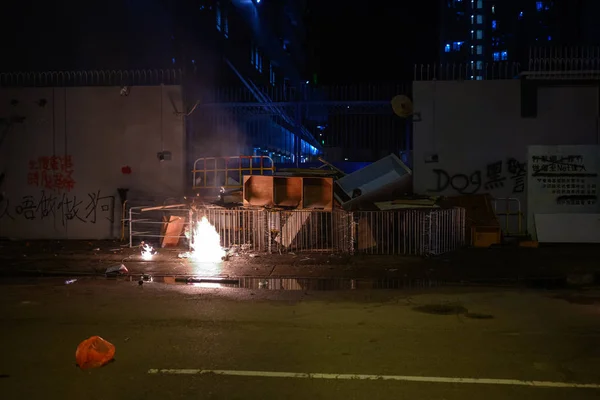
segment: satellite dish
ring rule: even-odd
[[[413,115],[413,104],[411,100],[405,95],[398,95],[393,97],[391,101],[392,108],[395,114],[403,118],[407,118]]]

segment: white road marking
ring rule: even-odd
[[[417,382],[435,383],[500,385],[527,386],[545,388],[573,388],[600,389],[600,384],[544,381],[533,381],[509,379],[473,378],[447,377],[411,376],[395,375],[346,374],[314,373],[277,372],[265,371],[221,370],[185,369],[150,369],[147,374],[182,375],[205,375],[210,374],[219,375],[253,377],[282,378],[315,379],[336,380],[383,380]]]

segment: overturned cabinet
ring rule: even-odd
[[[297,209],[331,211],[333,208],[333,178],[319,177],[300,177],[266,176],[251,175],[244,176],[243,191],[243,205],[257,207],[277,207]]]

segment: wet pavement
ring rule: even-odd
[[[0,317],[3,322],[0,339],[5,345],[0,362],[0,386],[5,399],[65,398],[106,399],[183,399],[192,398],[237,399],[397,399],[597,399],[600,393],[600,291],[541,291],[489,288],[440,288],[403,291],[342,290],[336,291],[246,289],[152,282],[139,283],[122,279],[82,278],[68,285],[60,278],[0,280]],[[74,365],[76,344],[92,335],[99,335],[116,345],[115,361],[99,369],[82,372]],[[576,388],[576,384],[589,384],[588,388]]]
[[[124,264],[132,275],[149,274],[156,276],[209,276],[278,279],[310,278],[315,281],[322,279],[331,281],[342,280],[341,289],[351,285],[353,280],[371,280],[375,282],[371,287],[438,286],[442,283],[449,284],[472,284],[519,285],[557,288],[572,283],[582,285],[600,285],[600,265],[597,261],[598,246],[559,246],[534,249],[513,248],[467,249],[433,258],[410,256],[367,255],[361,254],[352,255],[313,253],[301,253],[265,254],[246,250],[233,253],[227,260],[215,265],[207,265],[193,262],[181,256],[187,249],[158,249],[158,253],[150,260],[142,260],[140,248],[130,248],[118,241],[38,241],[22,242],[2,241],[0,245],[0,276],[69,276],[73,277],[91,275],[102,276],[108,268]],[[334,286],[338,283],[327,283]]]

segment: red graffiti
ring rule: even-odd
[[[29,160],[29,171],[27,177],[27,185],[38,186],[46,189],[64,191],[68,192],[73,189],[76,183],[72,176],[74,172],[72,158],[69,154],[64,156],[54,156],[48,157],[44,156],[40,157],[36,160]]]

